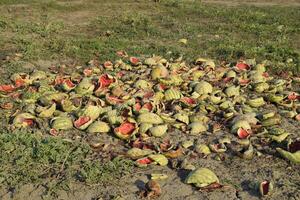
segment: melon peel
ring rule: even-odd
[[[219,183],[219,179],[218,178],[215,174],[215,173],[210,170],[211,169],[205,168],[199,168],[195,170],[189,173],[189,174],[185,180],[186,183],[189,184],[194,184],[195,186],[200,188],[208,186],[211,184],[215,183]]]

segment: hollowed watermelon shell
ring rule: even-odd
[[[13,103],[7,102],[2,104],[0,106],[3,110],[4,109],[9,110],[13,108]]]
[[[30,86],[28,89],[28,91],[32,92],[33,93],[37,92],[38,90],[38,88]]]
[[[122,50],[118,51],[116,53],[118,56],[123,57],[127,56],[126,52]]]
[[[300,98],[299,94],[298,96],[295,92],[293,92],[289,94],[288,97],[289,100],[294,101]]]
[[[114,78],[110,78],[107,74],[102,75],[100,76],[98,81],[99,87],[99,88],[103,88],[108,87],[111,83],[115,82],[115,79]]]
[[[241,139],[245,139],[249,137],[250,135],[250,133],[246,130],[242,128],[239,128],[237,132],[239,138]]]
[[[52,128],[52,130],[51,128],[49,133],[51,134],[49,135],[56,136],[58,135],[58,131],[56,129]]]
[[[153,162],[153,160],[149,159],[151,158],[145,157],[137,160],[136,161],[136,165],[140,167],[145,167]]]
[[[153,109],[153,105],[149,102],[147,103],[145,103],[142,107],[142,109],[148,110],[150,113]]]
[[[127,72],[121,71],[119,72],[118,72],[116,76],[118,77],[116,78],[120,78],[123,77],[126,73]]]
[[[91,70],[93,69],[87,68],[83,70],[84,75],[87,76],[91,76],[93,71]]]
[[[16,88],[12,85],[0,85],[0,92],[7,92],[8,93],[14,91]]]
[[[267,181],[264,181],[260,183],[259,188],[260,193],[262,196],[266,196],[270,194],[272,192],[273,188],[273,184],[271,182]]]
[[[167,89],[168,87],[166,85],[159,83],[161,84],[157,84],[156,86],[156,90],[159,91],[163,91]]]
[[[138,111],[137,112],[141,110],[142,107],[140,103],[136,103],[134,107],[134,111]]]
[[[235,78],[232,77],[227,77],[222,80],[226,83],[232,82],[231,81]]]
[[[62,84],[64,80],[63,77],[59,76],[56,76],[55,81],[54,79],[54,84],[55,86],[58,85]]]
[[[300,122],[300,114],[299,114],[295,116],[295,119]]]
[[[9,94],[10,97],[15,99],[20,98],[20,97],[22,94],[18,92],[14,92],[14,93]]]
[[[266,78],[269,78],[269,74],[267,72],[263,72],[265,73],[262,73],[262,76]]]
[[[292,142],[292,143],[288,145],[288,148],[289,152],[294,153],[298,151],[300,151],[300,141],[296,141]]]
[[[154,92],[153,92],[149,91],[151,92],[146,92],[143,97],[146,99],[148,99],[154,96]]]
[[[62,86],[64,90],[69,91],[75,88],[76,85],[69,79],[65,79],[64,81],[63,79],[63,83]]]
[[[131,64],[136,65],[140,62],[138,58],[134,57],[130,57],[130,60]]]
[[[240,79],[239,81],[240,85],[243,85],[241,86],[246,85],[251,82],[250,81],[249,79]]]
[[[16,88],[21,87],[25,85],[25,81],[22,79],[20,78],[15,80],[15,86],[18,87]]]
[[[268,192],[269,188],[269,182],[265,181],[262,183],[263,193],[263,195],[267,195],[269,191]]]
[[[248,64],[244,63],[237,63],[236,66],[237,69],[242,70],[249,70],[250,68],[250,66]]]
[[[188,97],[182,97],[180,100],[181,102],[188,106],[193,106],[197,104],[196,100],[192,98]]]
[[[74,126],[79,129],[82,130],[86,129],[92,122],[91,118],[87,116],[83,116],[79,117],[75,122],[74,120]]]
[[[108,69],[112,69],[113,67],[113,63],[110,61],[106,61],[105,63],[104,61],[104,65],[103,63],[104,68]]]
[[[119,104],[125,102],[123,100],[113,96],[109,95],[107,95],[106,98],[107,103],[112,104],[110,105],[114,105]]]
[[[136,131],[136,124],[134,123],[129,122],[125,122],[123,123],[118,127],[114,129],[114,131],[117,136],[122,139],[129,139]]]
[[[69,79],[65,80],[64,83],[70,87],[75,87],[75,84]]]
[[[25,126],[33,126],[34,124],[34,120],[32,119],[25,119],[24,118],[23,123],[27,125]]]

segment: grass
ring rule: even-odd
[[[236,60],[240,55],[261,60],[269,59],[277,70],[289,68],[295,71],[299,69],[299,62],[300,12],[297,7],[260,7],[248,6],[232,7],[201,3],[197,1],[190,1],[168,0],[157,3],[150,1],[126,1],[122,2],[118,1],[91,0],[83,2],[71,3],[74,1],[52,1],[32,1],[20,1],[24,6],[24,10],[28,9],[34,11],[33,16],[28,15],[17,7],[10,6],[17,14],[5,12],[5,5],[2,9],[4,13],[0,20],[0,27],[3,31],[0,43],[4,43],[5,47],[15,52],[22,52],[25,60],[30,61],[39,59],[52,60],[72,58],[82,64],[93,58],[97,58],[103,61],[109,59],[116,59],[115,52],[120,49],[125,50],[132,55],[146,55],[157,54],[175,57],[181,55],[191,61],[200,56],[211,57],[217,60]],[[188,38],[188,45],[183,45],[177,42],[181,38]],[[287,63],[287,59],[294,59],[292,64]],[[116,9],[119,12],[111,12]],[[136,8],[136,12],[131,11]]]
[[[58,189],[63,189],[68,191],[72,182],[82,182],[89,185],[114,182],[114,180],[131,171],[133,166],[131,162],[120,158],[116,158],[111,161],[105,162],[93,159],[93,152],[88,145],[84,143],[65,141],[59,138],[47,137],[46,138],[35,134],[23,133],[18,133],[12,134],[2,133],[0,136],[0,161],[1,165],[0,174],[0,184],[7,187],[10,191],[14,191],[21,186],[29,183],[44,186],[46,191],[44,195],[55,196]]]

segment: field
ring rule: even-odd
[[[144,57],[159,55],[168,59],[181,57],[191,64],[199,57],[213,58],[217,63],[235,61],[241,58],[255,58],[257,62],[268,61],[270,72],[278,76],[290,71],[290,76],[300,77],[300,2],[296,0],[280,0],[250,1],[234,0],[230,1],[190,0],[162,0],[158,2],[149,0],[0,0],[0,73],[1,77],[0,84],[7,84],[11,75],[18,72],[29,72],[35,69],[46,70],[53,65],[64,64],[68,66],[86,66],[91,59],[101,62],[118,59],[117,51],[124,50],[131,56]],[[138,199],[151,173],[164,173],[168,175],[168,179],[161,183],[162,194],[158,199],[261,199],[255,187],[255,183],[266,179],[275,181],[275,188],[272,199],[300,199],[300,170],[299,165],[289,163],[281,158],[267,155],[258,156],[251,160],[244,160],[237,158],[229,158],[222,162],[215,159],[201,159],[194,161],[194,165],[210,167],[227,187],[209,192],[201,192],[183,182],[187,172],[183,170],[166,167],[137,168],[132,161],[121,156],[124,152],[119,146],[125,145],[115,137],[104,137],[100,147],[96,150],[90,147],[94,139],[81,132],[72,131],[66,136],[53,137],[42,130],[10,130],[9,123],[11,113],[0,109],[0,132],[0,199],[41,199]],[[283,126],[299,137],[299,123],[285,120]],[[178,41],[183,38],[188,40],[186,44]],[[111,144],[105,147],[105,143]]]

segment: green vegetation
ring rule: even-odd
[[[113,182],[121,176],[131,171],[133,166],[131,162],[120,158],[116,158],[111,161],[103,162],[98,159],[93,159],[93,152],[87,144],[74,141],[67,141],[60,138],[48,137],[42,137],[34,134],[18,133],[11,134],[3,133],[0,136],[0,162],[1,166],[0,173],[0,181],[1,185],[5,185],[10,191],[18,188],[18,187],[29,183],[43,185],[46,190],[45,195],[55,195],[56,189],[61,189],[68,190],[71,182],[79,181],[89,185]]]
[[[106,1],[102,0],[78,1],[19,1],[15,0],[11,3],[20,2],[21,6],[8,6],[12,12],[7,12],[4,5],[1,10],[3,14],[0,20],[1,35],[0,44],[4,44],[5,49],[24,54],[24,59],[29,61],[40,59],[49,60],[70,58],[75,59],[80,63],[84,63],[93,58],[98,58],[102,61],[116,58],[115,51],[120,50],[125,50],[131,55],[146,55],[157,54],[175,57],[181,55],[192,61],[199,56],[213,57],[217,60],[231,60],[243,56],[270,60],[276,69],[299,68],[299,60],[300,12],[297,7],[265,7],[243,6],[235,7],[205,4],[199,2],[167,0],[160,3],[155,3],[151,1]],[[188,38],[188,44],[184,45],[177,42],[181,38]],[[28,15],[25,11],[29,11],[33,14]],[[292,63],[285,62],[290,59],[292,59]]]

